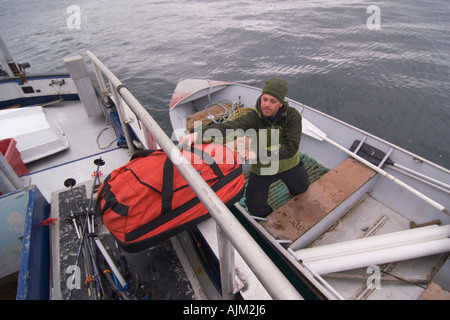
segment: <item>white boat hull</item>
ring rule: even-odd
[[[289,105],[298,109],[304,119],[310,122],[331,140],[344,147],[350,149],[355,140],[359,140],[385,152],[391,161],[407,169],[401,170],[391,165],[383,166],[381,170],[418,192],[413,193],[402,185],[397,184],[379,174],[371,179],[322,219],[316,222],[297,239],[292,239],[289,248],[291,252],[300,252],[309,246],[316,247],[343,241],[383,234],[392,234],[392,241],[397,242],[396,232],[409,229],[411,222],[418,224],[438,220],[445,226],[450,223],[450,218],[447,213],[450,206],[450,171],[423,158],[364,131],[295,101],[288,99]],[[180,81],[174,93],[170,106],[170,117],[176,139],[186,134],[186,117],[202,110],[213,101],[228,100],[241,103],[246,107],[254,107],[256,101],[261,93],[261,89],[235,83],[190,79]],[[320,268],[317,264],[312,267],[314,273],[326,274],[333,272],[366,268],[374,263],[381,265],[397,265],[398,261],[405,260],[396,269],[400,275],[406,274],[402,270],[407,269],[406,278],[413,269],[416,258],[423,259],[424,264],[429,264],[430,258],[433,262],[427,267],[422,267],[417,277],[432,277],[433,265],[447,262],[445,254],[449,251],[448,234],[434,243],[419,242],[409,247],[389,249],[390,251],[369,253],[364,262],[355,255],[348,254],[349,263],[344,263],[342,256],[335,259],[346,264],[337,269],[327,268],[332,262],[325,259]],[[338,149],[335,145],[328,143],[313,131],[308,131],[308,126],[303,125],[304,129],[299,151],[306,154],[327,168],[333,169],[349,157],[349,153]],[[344,298],[354,298],[358,289],[347,289],[356,285],[341,280],[331,279],[332,283],[343,292]],[[395,291],[398,298],[418,298],[423,290],[407,296],[400,293],[401,290],[385,290],[384,294],[372,295],[379,299],[387,298]],[[250,217],[251,223],[274,244],[276,237],[271,230],[267,231],[267,223],[254,222]],[[423,200],[418,194],[433,200],[438,206]],[[201,232],[208,234],[207,227],[200,225]],[[369,235],[361,230],[372,230]]]

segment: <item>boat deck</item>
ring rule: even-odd
[[[67,101],[44,107],[46,115],[57,123],[69,143],[68,149],[27,164],[27,168],[30,173],[21,177],[25,184],[36,184],[46,199],[51,205],[51,217],[57,219],[57,223],[50,228],[52,248],[52,272],[51,276],[54,286],[52,293],[52,299],[68,299],[67,282],[73,273],[78,247],[78,240],[72,221],[68,219],[71,213],[76,212],[75,206],[87,205],[92,191],[92,185],[97,167],[93,161],[100,158],[106,163],[98,169],[101,180],[112,171],[128,162],[130,157],[128,150],[117,146],[117,136],[112,126],[106,122],[103,116],[89,118],[80,101]],[[134,254],[119,251],[109,232],[105,228],[98,217],[97,230],[99,237],[106,247],[116,254],[121,254],[129,275],[138,274],[140,281],[140,297],[151,299],[203,299],[199,291],[188,265],[183,260],[183,254],[175,239],[168,239],[150,248]],[[83,278],[81,287],[73,292],[71,299],[89,299]],[[67,178],[75,179],[76,185],[70,190],[63,184]],[[80,270],[84,275],[82,258],[79,259]]]
[[[105,165],[101,168],[100,172],[107,173],[124,164],[129,160],[128,150],[124,149],[118,148],[115,142],[117,138],[113,128],[107,124],[104,117],[88,117],[80,101],[68,101],[56,105],[46,106],[44,109],[48,117],[56,121],[69,142],[69,147],[68,149],[39,160],[26,164],[30,174],[26,176],[30,179],[30,184],[36,184],[39,188],[47,200],[50,201],[52,192],[58,190],[65,188],[64,181],[69,178],[73,178],[78,182],[82,183],[93,179],[92,173],[97,170],[94,160],[100,157],[105,161]]]
[[[438,282],[442,289],[450,290],[449,283],[439,279],[435,276],[439,269],[448,260],[448,254],[441,254],[429,255],[411,260],[394,262],[367,267],[328,273],[322,275],[330,285],[346,299],[365,299],[374,300],[401,299],[419,299],[425,290],[433,281]],[[367,194],[362,201],[311,244],[310,247],[317,247],[357,239],[365,239],[377,235],[390,234],[410,228],[410,221],[396,212]],[[379,282],[372,276],[377,274],[380,276]],[[449,292],[441,294],[441,298],[450,298],[445,295]]]

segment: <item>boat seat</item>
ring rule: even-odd
[[[309,189],[304,193],[296,196],[266,217],[269,220],[260,222],[266,230],[274,237],[278,239],[284,239],[295,241],[325,217],[367,182],[376,175],[376,172],[356,160],[352,158],[348,158],[310,185]]]

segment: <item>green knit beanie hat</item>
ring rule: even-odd
[[[277,78],[273,78],[271,79],[266,81],[265,87],[264,88],[262,92],[262,94],[268,94],[276,98],[278,101],[283,102],[286,94],[288,90],[287,83],[285,80]]]

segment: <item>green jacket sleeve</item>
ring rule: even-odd
[[[285,122],[282,127],[281,140],[281,145],[279,151],[279,156],[280,160],[290,158],[294,156],[298,152],[301,139],[302,131],[302,118],[300,114],[297,110],[293,108],[289,108],[288,115],[284,118]]]

